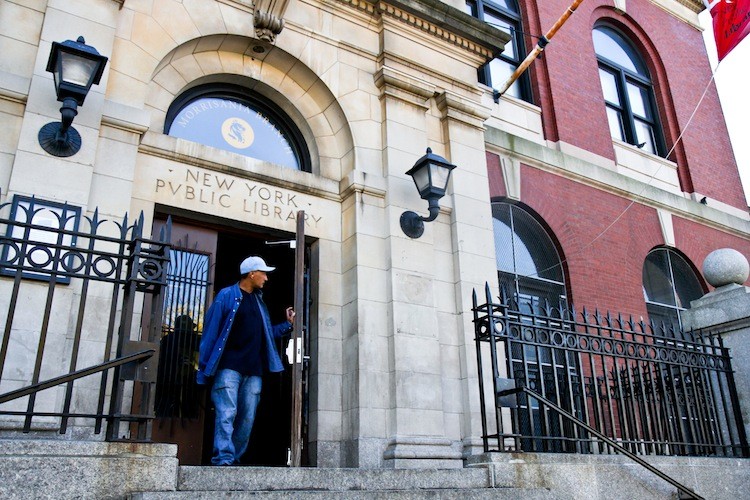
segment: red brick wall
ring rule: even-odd
[[[645,257],[653,247],[664,243],[657,215],[654,209],[635,204],[615,195],[524,165],[522,169],[521,183],[522,201],[544,219],[559,242],[567,267],[572,301],[579,308],[599,309],[645,317],[645,305],[642,292],[642,268]]]
[[[741,187],[739,177],[715,87],[712,83],[689,127],[685,127],[711,77],[711,73],[701,33],[647,0],[628,0],[626,14],[618,14],[608,1],[590,0],[582,3],[545,49],[544,56],[531,67],[535,98],[543,110],[544,130],[548,139],[567,142],[607,158],[614,159],[591,34],[594,23],[605,17],[624,30],[638,48],[649,66],[668,148],[674,144],[681,131],[685,131],[671,158],[678,163],[683,190],[700,193],[742,209],[747,206]],[[545,33],[570,5],[570,0],[525,1],[521,2],[528,29],[533,33]]]
[[[558,242],[565,264],[571,300],[579,310],[583,307],[633,315],[635,320],[648,319],[642,291],[642,269],[647,253],[655,247],[665,245],[656,209],[635,203],[613,194],[522,164],[521,169],[521,201],[538,215],[552,231],[552,238]],[[676,246],[700,272],[704,258],[713,250],[724,247],[732,247],[750,258],[750,241],[679,217],[673,217]],[[496,199],[505,196],[499,159],[495,154],[487,153],[491,197]]]
[[[722,248],[732,248],[743,254],[746,258],[750,259],[750,241],[737,236],[710,228],[693,221],[673,216],[673,224],[675,232],[675,244],[693,263],[700,272],[704,259],[710,252]],[[750,287],[750,279],[744,284]]]
[[[487,152],[486,155],[489,182],[490,186],[490,197],[504,197],[508,195],[505,187],[504,179],[501,168],[500,159],[498,155]]]

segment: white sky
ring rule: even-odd
[[[717,69],[717,58],[710,13],[706,9],[699,16],[701,26],[705,29],[704,37],[711,66],[715,72],[715,80],[724,113],[746,198],[750,205],[750,36],[748,36],[723,59]]]

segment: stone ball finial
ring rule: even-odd
[[[747,280],[750,273],[750,266],[747,259],[743,254],[736,250],[731,248],[722,248],[711,252],[705,259],[703,263],[703,274],[708,283],[716,288],[730,284],[736,284],[741,285]]]

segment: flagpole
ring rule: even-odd
[[[540,38],[534,49],[527,56],[499,90],[496,92],[496,96],[504,94],[510,87],[530,65],[543,50],[560,28],[576,10],[583,0],[574,0],[565,12],[545,35]]]

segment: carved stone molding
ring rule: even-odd
[[[688,8],[694,12],[699,13],[706,8],[702,0],[676,0],[679,4],[683,5]]]
[[[392,68],[382,67],[375,75],[375,84],[381,91],[381,99],[385,97],[395,98],[426,110],[429,108],[427,101],[436,95],[436,87],[429,83],[415,78]]]
[[[377,6],[378,10],[381,14],[400,21],[462,48],[468,51],[479,55],[490,60],[494,55],[492,50],[457,34],[451,28],[450,30],[416,16],[405,10],[381,1]]]
[[[256,37],[270,43],[275,43],[275,38],[282,30],[284,26],[284,20],[280,19],[269,13],[265,12],[261,12],[256,10],[254,14],[254,25]]]
[[[440,0],[336,0],[342,3],[347,4],[374,17],[386,17],[406,24],[477,55],[489,60],[501,52],[510,39],[509,35],[503,31],[444,3]]]
[[[254,14],[253,18],[255,34],[258,39],[271,43],[274,43],[277,35],[284,29],[284,22],[283,18],[289,2],[289,0],[256,0]]]
[[[484,130],[484,123],[491,115],[491,109],[478,103],[467,100],[449,91],[444,91],[436,96],[436,104],[442,115],[442,119],[448,119],[455,120],[479,129]]]

